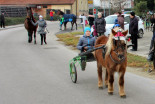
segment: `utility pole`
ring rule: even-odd
[[[109,16],[110,14],[110,2],[111,4],[110,0],[109,1]]]
[[[106,4],[105,0],[104,1],[104,18],[105,16],[105,2]]]

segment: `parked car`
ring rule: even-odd
[[[111,32],[112,27],[113,29],[115,19],[117,19],[117,15],[110,15],[106,17],[105,16],[106,24],[106,30],[105,35],[108,36]],[[138,16],[136,16],[138,19],[138,37],[141,38],[143,37],[144,31],[144,23],[142,19]],[[125,30],[129,30],[130,15],[128,14],[123,14],[125,19],[124,22],[124,28]],[[128,32],[128,36],[132,36],[129,34]]]

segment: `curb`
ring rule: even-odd
[[[25,24],[20,24],[18,25],[7,26],[4,28],[0,28],[0,32],[2,30],[12,29],[11,28],[23,27],[24,25]]]

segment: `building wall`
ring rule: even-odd
[[[72,13],[76,15],[76,1],[75,1],[72,6],[71,10],[71,14]]]
[[[51,5],[51,9],[59,9],[64,12],[65,12],[65,9],[71,10],[71,5]]]
[[[43,8],[42,4],[40,9],[36,8],[33,8],[33,12],[37,13],[39,15],[43,15],[43,17],[46,17],[47,12],[46,14],[46,9],[53,9],[58,10],[58,9],[64,12],[66,11],[64,10],[71,10],[71,5],[47,5],[47,8]]]
[[[47,5],[47,8],[43,8],[42,4],[40,9],[36,8],[32,8],[34,9],[32,10],[40,15],[44,15],[42,16],[46,17],[46,9],[53,9],[58,10],[58,9],[64,12],[66,11],[64,10],[70,10],[70,12],[76,15],[76,1],[71,5]],[[77,0],[77,16],[79,16],[79,15],[84,13],[85,14],[87,15],[88,13],[88,0]]]
[[[85,13],[83,14],[88,14],[88,0],[77,0],[77,16],[80,16],[78,15]],[[76,1],[75,1],[72,6],[72,13],[76,15]]]
[[[83,14],[87,15],[88,13],[88,0],[78,0],[78,15],[85,13]]]

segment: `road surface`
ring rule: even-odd
[[[0,31],[0,48],[1,46],[0,55],[0,104],[155,104],[155,80],[153,80],[132,74],[127,72],[125,76],[125,89],[127,97],[126,99],[119,98],[118,87],[118,78],[116,73],[115,77],[114,90],[114,95],[110,96],[107,92],[107,88],[102,89],[104,90],[99,90],[97,86],[97,68],[95,62],[88,63],[87,66],[86,71],[81,71],[79,68],[77,72],[78,74],[78,80],[76,84],[72,83],[69,73],[69,60],[78,54],[78,53],[66,47],[58,41],[54,34],[59,31],[59,27],[58,22],[54,22],[50,23],[48,21],[48,28],[50,32],[47,36],[47,45],[40,45],[40,37],[41,36],[37,35],[37,44],[35,45],[32,43],[29,44],[27,41],[27,33],[24,27],[19,27]]]

